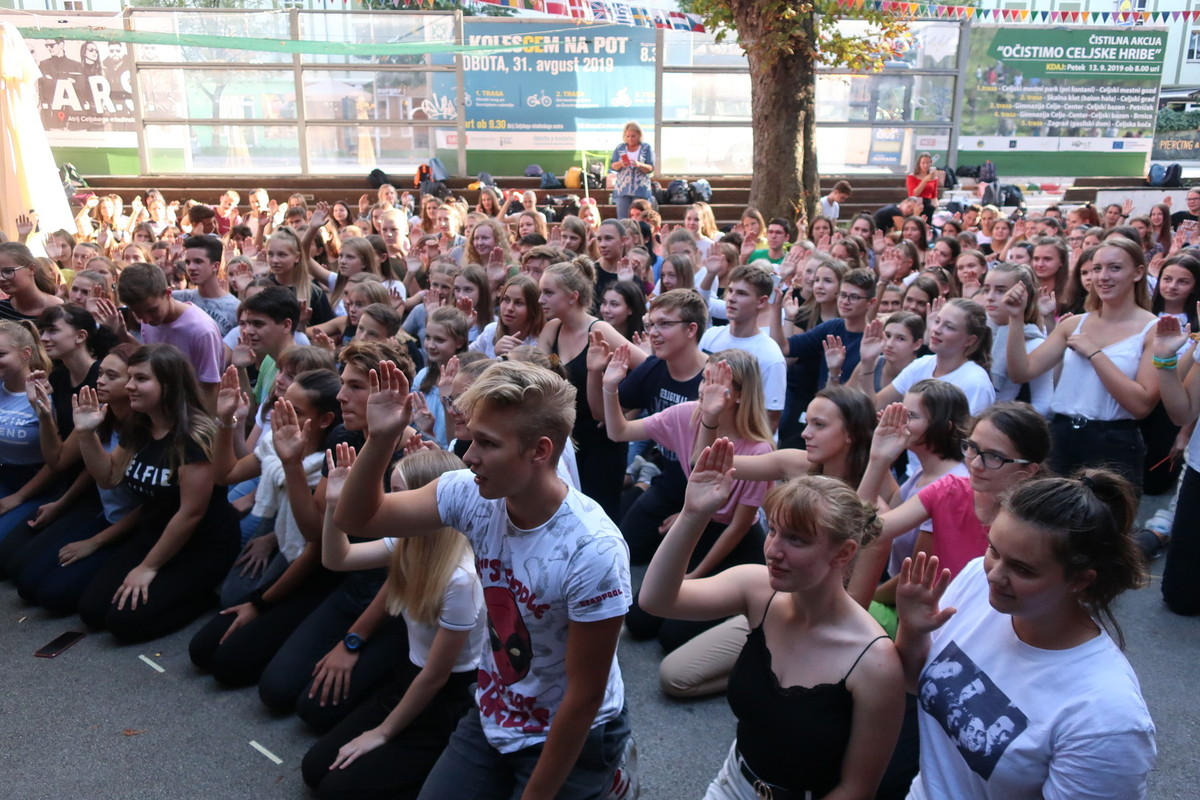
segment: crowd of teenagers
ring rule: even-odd
[[[41,231],[26,217],[0,251],[0,570],[22,598],[128,641],[151,640],[200,621],[189,647],[193,663],[226,686],[255,686],[267,707],[297,714],[320,735],[303,761],[303,779],[322,797],[600,798],[633,796],[631,719],[615,650],[621,633],[662,643],[661,690],[679,698],[726,692],[738,726],[706,798],[1142,798],[1155,756],[1154,730],[1111,609],[1120,593],[1144,584],[1147,560],[1167,549],[1162,594],[1173,612],[1199,614],[1200,371],[1194,368],[1200,259],[1191,248],[1200,192],[1189,193],[1187,219],[1153,213],[1145,224],[1086,207],[1012,223],[992,208],[973,209],[933,230],[916,195],[871,215],[836,219],[850,187],[837,188],[803,232],[750,208],[724,232],[701,202],[671,229],[644,197],[628,196],[626,219],[602,219],[595,204],[549,228],[536,197],[480,190],[478,203],[403,195],[385,184],[374,201],[309,208],[297,194],[278,207],[258,189],[244,218],[232,191],[215,206],[168,204],[152,191],[123,215],[119,198],[102,197],[81,211],[78,234]],[[1141,492],[1179,492],[1165,520],[1133,531]],[[614,155],[613,170],[651,165]],[[649,565],[635,588],[630,565]]]

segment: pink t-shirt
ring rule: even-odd
[[[698,405],[695,400],[670,407],[643,420],[650,438],[660,445],[674,452],[679,458],[679,463],[686,476],[690,474],[690,459],[700,423],[692,421],[693,411]],[[756,508],[760,507],[771,484],[767,482],[735,480],[730,500],[712,517],[717,523],[728,524],[732,519],[737,505],[746,505]],[[769,443],[734,439],[734,452],[738,455],[756,455],[770,452],[772,448]]]
[[[983,525],[976,515],[974,505],[974,493],[968,477],[947,475],[921,490],[917,495],[932,520],[933,555],[937,555],[943,568],[948,568],[954,577],[972,560],[985,554],[987,546],[988,527]]]

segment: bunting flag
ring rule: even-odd
[[[908,19],[950,19],[1000,23],[1123,25],[1139,23],[1162,24],[1172,22],[1200,20],[1200,10],[1170,11],[1031,11],[1027,9],[992,9],[936,3],[908,2],[904,0],[836,0],[837,4],[849,11],[867,9],[896,15]],[[702,18],[696,14],[633,5],[625,0],[470,0],[474,2],[516,8],[526,8],[578,21],[595,21],[631,26],[703,33],[707,30]],[[391,0],[392,4],[398,7],[402,0]],[[403,0],[407,5],[422,0]]]

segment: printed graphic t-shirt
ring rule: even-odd
[[[593,500],[570,487],[562,505],[548,522],[530,531],[517,528],[509,519],[504,499],[482,499],[469,469],[441,475],[436,496],[443,523],[464,533],[472,545],[487,609],[490,642],[482,656],[476,698],[485,735],[492,746],[506,754],[543,743],[567,688],[566,657],[569,622],[596,622],[625,615],[632,601],[628,548],[617,527]],[[604,699],[593,723],[593,728],[616,718],[624,704],[624,686],[615,656],[608,673]]]
[[[1041,800],[1098,800],[1102,798],[1146,798],[1146,777],[1156,758],[1153,726],[1132,667],[1106,632],[1069,650],[1045,650],[1023,643],[1013,630],[1012,617],[992,609],[982,558],[971,562],[952,583],[941,602],[942,607],[956,607],[957,613],[933,636],[929,657],[918,681],[920,740],[920,772],[910,789],[909,800]]]

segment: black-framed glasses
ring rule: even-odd
[[[20,265],[12,267],[7,267],[0,269],[0,278],[6,280],[10,280],[14,278],[18,270],[28,267],[30,265]]]
[[[461,395],[450,395],[448,394],[440,398],[446,410],[453,414],[461,416],[462,413],[457,406],[457,400],[460,399]]]
[[[681,320],[664,320],[666,321],[652,322],[647,322],[645,325],[645,329],[647,333],[653,333],[659,330],[665,330],[674,325],[689,324],[685,321]]]
[[[998,453],[980,450],[977,444],[968,439],[962,442],[961,449],[965,458],[969,461],[978,456],[986,469],[997,470],[1011,463],[1026,465],[1034,462],[1026,459],[1008,458]]]
[[[844,292],[838,292],[837,299],[852,303],[861,302],[868,299],[865,295],[852,294]]]

